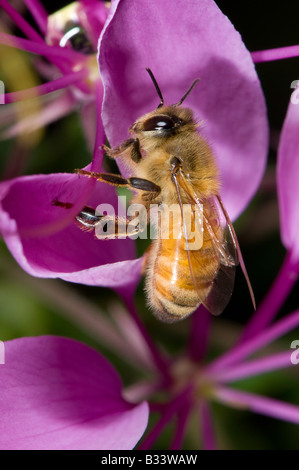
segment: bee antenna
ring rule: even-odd
[[[161,91],[155,78],[152,72],[149,68],[146,68],[146,70],[150,76],[151,79],[154,85],[158,95],[161,101],[159,105],[158,104],[157,109],[163,106],[164,104],[164,99],[162,95]]]
[[[181,105],[186,98],[191,92],[195,86],[199,81],[201,79],[196,79],[192,84],[188,90],[184,95],[179,102],[173,105],[173,106],[177,106]]]

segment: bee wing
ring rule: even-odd
[[[231,231],[222,213],[217,205],[217,201],[212,198],[203,202],[204,208],[203,222],[204,230],[207,230],[211,239],[215,254],[219,261],[218,269],[215,275],[211,289],[207,297],[203,303],[207,310],[214,315],[220,315],[230,300],[233,290],[235,275],[235,268],[239,261],[238,252],[234,240],[231,235]],[[211,217],[211,211],[214,222],[213,224],[210,223]],[[205,213],[209,212],[209,218]],[[221,236],[217,235],[221,232]],[[215,218],[217,222],[215,224]]]
[[[226,221],[226,226],[229,233],[228,237],[232,243],[237,256],[236,260],[240,265],[244,275],[249,291],[253,305],[253,306],[256,311],[256,306],[254,294],[246,268],[238,241],[234,228],[227,212],[219,195],[217,195],[217,200],[219,204],[219,207]]]
[[[205,200],[199,198],[192,186],[180,171],[175,176],[175,182],[178,194],[180,194],[180,186],[189,198],[190,203],[195,205],[201,212],[203,225],[203,229],[207,231],[211,240],[214,252],[213,256],[218,260],[217,269],[215,269],[214,278],[209,294],[204,300],[200,299],[204,306],[214,315],[218,315],[223,311],[230,299],[233,289],[235,274],[235,266],[240,264],[246,280],[254,307],[255,309],[255,301],[253,292],[245,266],[236,235],[233,226],[221,200],[220,196],[216,196]],[[199,295],[201,291],[198,287],[194,273],[196,272],[196,253],[190,252],[185,233],[187,251],[189,266],[194,286]],[[183,224],[185,224],[181,201],[181,197],[179,196],[183,221]]]
[[[181,188],[184,188],[180,183],[180,179],[178,174],[173,174],[172,176],[174,184],[175,184],[179,202],[181,215],[182,229],[181,235],[182,234],[185,240],[185,246],[189,269],[191,276],[193,286],[195,289],[199,298],[200,303],[204,303],[206,296],[203,291],[198,285],[195,273],[199,273],[202,268],[200,265],[200,261],[197,255],[198,251],[191,250],[189,244],[189,236],[187,228],[188,226],[182,202],[181,193]],[[202,213],[201,207],[196,206],[191,202],[195,209],[194,216],[197,209]],[[194,219],[195,225],[199,220]],[[211,285],[206,285],[206,288],[209,289]],[[180,241],[178,238],[178,244]],[[216,276],[217,271],[215,271]],[[198,228],[201,230],[201,227]]]

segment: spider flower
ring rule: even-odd
[[[0,364],[1,392],[0,403],[0,449],[129,449],[134,447],[142,436],[147,425],[149,401],[151,413],[158,418],[146,433],[142,442],[138,445],[140,449],[151,449],[167,425],[172,424],[174,432],[168,448],[173,450],[182,448],[187,426],[191,416],[197,416],[200,427],[197,431],[193,428],[193,434],[205,449],[214,449],[218,447],[214,432],[214,425],[211,404],[216,401],[240,410],[253,412],[299,425],[299,406],[288,403],[256,393],[248,392],[238,386],[239,381],[293,366],[291,359],[292,351],[288,350],[248,359],[251,355],[256,353],[299,325],[299,311],[296,311],[244,343],[229,350],[209,363],[192,359],[190,355],[190,345],[185,353],[170,359],[163,351],[158,351],[166,365],[164,370],[142,368],[142,374],[146,381],[132,383],[131,388],[122,391],[120,379],[109,363],[97,352],[82,344],[66,338],[52,337],[22,338],[5,343],[5,363]],[[127,335],[129,349],[134,344]],[[199,348],[198,340],[192,347]]]
[[[20,134],[29,133],[78,109],[82,118],[82,124],[89,142],[93,143],[94,139],[95,111],[96,94],[102,95],[103,89],[98,71],[96,55],[98,39],[108,17],[109,9],[106,2],[93,0],[82,0],[75,2],[48,16],[39,0],[30,0],[24,1],[38,26],[39,32],[32,28],[12,6],[5,0],[1,0],[0,5],[9,16],[15,25],[25,35],[25,39],[2,31],[0,35],[0,44],[31,53],[41,58],[34,61],[34,66],[46,82],[41,85],[15,92],[8,93],[4,95],[5,106],[1,109],[2,138],[12,137]],[[38,110],[13,122],[18,110],[18,102],[29,99],[41,102]],[[22,73],[22,63],[19,63],[18,78]],[[11,85],[8,81],[7,86]]]
[[[260,84],[251,58],[238,33],[212,0],[177,0],[175,10],[171,0],[160,2],[153,0],[114,0],[98,44],[98,59],[101,79],[105,90],[102,115],[106,134],[113,147],[127,137],[127,130],[136,118],[157,107],[158,97],[144,68],[151,68],[164,94],[165,102],[172,104],[178,101],[196,77],[201,81],[188,97],[184,104],[194,110],[197,119],[201,122],[200,131],[209,141],[213,149],[220,169],[222,188],[222,197],[232,219],[236,218],[245,208],[256,191],[264,171],[266,160],[268,133],[265,104]],[[83,183],[71,175],[53,175],[47,176],[22,177],[3,183],[0,189],[2,202],[0,217],[1,231],[12,254],[25,270],[33,275],[45,277],[59,277],[70,281],[94,285],[132,285],[138,281],[141,262],[134,259],[132,241],[95,242],[91,234],[82,234],[77,227],[71,227],[76,207],[79,212],[86,201],[80,194]],[[64,230],[54,234],[38,229],[43,223],[61,218],[62,209],[50,205],[55,198],[75,204],[75,209],[64,216]],[[92,198],[96,206],[103,202],[108,202],[112,189],[99,183]],[[51,230],[55,226],[57,232],[61,225],[52,223]],[[102,143],[98,132],[96,147]],[[125,247],[119,259],[120,245]],[[39,232],[39,239],[33,237]],[[124,258],[129,259],[127,265]]]

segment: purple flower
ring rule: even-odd
[[[283,243],[286,248],[292,255],[294,262],[299,263],[299,242],[298,238],[299,222],[298,182],[299,168],[299,109],[298,100],[295,99],[298,94],[298,87],[293,93],[294,99],[290,101],[281,134],[278,155],[277,178],[280,209],[281,233]]]
[[[293,350],[260,353],[263,349],[299,326],[299,310],[270,325],[298,276],[298,205],[296,195],[298,110],[290,105],[281,136],[279,149],[278,180],[282,239],[288,253],[278,277],[235,345],[211,361],[206,358],[208,332],[211,316],[202,307],[184,324],[190,327],[190,335],[185,348],[175,357],[159,347],[142,323],[132,303],[132,291],[139,279],[141,260],[135,260],[132,240],[101,242],[78,230],[72,221],[85,203],[94,206],[107,201],[116,207],[116,196],[111,187],[68,174],[39,175],[19,178],[2,183],[0,187],[0,228],[10,250],[20,265],[33,276],[56,277],[85,284],[110,286],[122,292],[129,313],[112,308],[108,319],[97,314],[98,325],[85,307],[82,316],[92,332],[121,359],[138,368],[138,379],[123,391],[118,377],[106,361],[96,352],[77,342],[53,337],[19,339],[6,344],[6,365],[0,365],[1,390],[0,405],[0,448],[85,448],[126,449],[134,447],[144,432],[148,416],[146,400],[157,419],[146,432],[139,449],[151,449],[166,426],[172,424],[174,432],[169,444],[169,449],[181,449],[190,417],[198,417],[202,448],[216,449],[212,402],[219,402],[234,408],[251,411],[293,423],[299,424],[299,406],[246,390],[237,384],[241,380],[292,366]],[[267,127],[263,95],[249,54],[229,21],[211,0],[177,0],[175,10],[171,0],[158,3],[153,0],[114,0],[99,43],[99,66],[105,93],[102,116],[106,134],[113,147],[127,137],[127,129],[137,117],[157,106],[158,98],[144,69],[148,66],[154,71],[167,103],[177,102],[194,79],[200,77],[200,83],[185,101],[203,122],[200,129],[214,148],[222,179],[222,196],[232,218],[236,218],[246,206],[257,188],[265,165],[267,138]],[[92,169],[99,168],[101,158],[97,150],[103,136],[100,123],[97,128]],[[273,59],[275,51],[258,51],[251,55],[256,61]],[[51,201],[56,198],[74,204],[69,210],[51,206]],[[27,0],[26,4],[36,11],[38,2]],[[99,117],[102,97],[101,93],[96,103]],[[92,1],[81,2],[83,8],[91,7]],[[295,52],[288,49],[275,57]],[[81,309],[76,300],[75,317]],[[43,15],[37,14],[41,28]],[[92,22],[91,31],[97,31]]]
[[[299,136],[298,132],[299,126],[299,98],[298,80],[294,80],[290,85],[293,90],[281,132],[278,150],[277,180],[279,204],[280,208],[281,236],[283,244],[288,251],[294,264],[298,263],[299,259],[299,244],[298,240],[299,218],[299,210],[297,193],[298,191],[297,177],[299,173]],[[299,45],[276,49],[252,52],[252,57],[255,62],[271,61],[299,56]]]
[[[103,89],[98,71],[96,56],[98,38],[107,20],[109,11],[107,3],[95,0],[80,0],[49,16],[48,16],[39,0],[29,0],[25,2],[39,29],[38,31],[31,27],[21,15],[5,0],[1,0],[0,5],[20,30],[26,37],[25,39],[5,32],[0,32],[0,43],[13,49],[18,76],[23,75],[22,83],[26,83],[24,69],[30,70],[21,54],[16,54],[16,50],[27,51],[46,60],[35,60],[34,65],[37,71],[47,82],[37,86],[31,84],[30,88],[16,92],[6,93],[4,99],[6,106],[1,108],[0,121],[0,126],[4,127],[2,138],[12,137],[20,134],[25,135],[79,108],[83,127],[90,146],[93,147],[95,131],[96,114],[95,105],[96,99],[102,98]],[[35,104],[26,114],[18,112],[21,108],[20,101],[32,99]],[[9,73],[7,86],[11,86],[10,82],[18,86],[18,77],[13,77]],[[18,122],[14,123],[15,116],[19,117]],[[9,103],[18,103],[9,107]]]
[[[90,205],[97,207],[100,200],[117,207],[117,198],[113,188],[105,185],[94,185],[74,174],[53,174],[21,177],[0,184],[1,211],[0,218],[0,225],[4,240],[17,261],[24,270],[30,274],[38,277],[59,278],[73,282],[77,282],[90,285],[100,285],[110,287],[115,287],[129,284],[135,279],[139,279],[140,261],[134,259],[135,255],[133,240],[100,241],[92,234],[81,231],[73,222],[73,217],[81,210],[82,198],[87,200]],[[69,211],[50,205],[55,198],[74,201],[74,191],[79,192],[79,202]]]
[[[18,339],[5,343],[5,364],[0,366],[1,387],[0,406],[1,410],[0,431],[0,446],[2,450],[55,449],[63,450],[110,449],[127,450],[134,447],[142,435],[146,427],[148,418],[148,407],[146,403],[131,404],[122,397],[122,386],[120,378],[108,361],[92,349],[78,342],[64,338],[45,336],[43,337]]]
[[[203,319],[207,313],[203,310],[196,313],[191,328],[191,335],[186,353],[175,360],[171,362],[170,373],[169,391],[168,398],[170,394],[173,398],[166,403],[151,401],[151,412],[158,412],[160,416],[156,424],[147,435],[140,448],[145,449],[150,449],[165,427],[171,421],[176,423],[173,439],[168,448],[177,449],[181,448],[188,419],[191,415],[198,414],[202,444],[205,449],[214,449],[218,447],[215,436],[213,417],[210,405],[216,401],[237,409],[247,410],[275,418],[299,424],[299,407],[276,399],[245,391],[238,388],[238,381],[288,367],[292,367],[290,350],[264,356],[249,360],[248,358],[299,325],[299,311],[296,311],[259,334],[255,338],[246,340],[241,344],[235,346],[208,364],[202,364],[202,350],[200,342],[200,334],[196,328],[203,325]],[[130,397],[136,399],[139,390],[137,386]],[[157,383],[156,388],[152,387],[151,392],[159,390],[159,383]],[[146,398],[146,395],[141,393],[140,397]],[[237,385],[231,386],[236,381]]]
[[[99,242],[90,234],[85,234],[72,224],[74,217],[86,202],[96,207],[102,200],[116,207],[117,200],[113,189],[98,185],[95,189],[93,182],[80,181],[77,176],[69,174],[56,174],[17,178],[1,184],[1,231],[9,248],[23,269],[37,277],[57,277],[74,282],[111,287],[127,285],[138,282],[141,262],[134,259],[135,255],[134,243],[130,240],[125,240],[114,243]],[[61,116],[61,112],[74,110],[80,102],[83,127],[94,151],[92,169],[96,170],[101,167],[102,155],[98,147],[106,141],[100,116],[103,90],[96,59],[97,42],[108,16],[107,4],[93,0],[84,0],[70,5],[48,17],[39,1],[26,1],[27,5],[45,38],[44,40],[5,0],[1,0],[0,4],[29,40],[17,37],[0,32],[0,41],[4,44],[42,55],[52,64],[46,69],[48,75],[57,75],[57,68],[62,76],[34,89],[5,94],[6,103],[34,97],[61,89],[65,90],[63,95],[54,93],[49,105],[45,104],[41,111],[32,116],[28,116],[13,126],[6,136],[11,136],[18,132],[28,132]],[[73,209],[67,213],[51,205],[52,201],[61,196],[74,203]],[[3,118],[7,115],[4,108]],[[42,72],[46,67],[42,63]],[[75,31],[80,28],[79,34]]]
[[[137,117],[156,107],[158,98],[144,67],[151,67],[169,104],[177,102],[195,78],[200,77],[200,82],[187,99],[186,106],[190,106],[202,122],[200,130],[213,147],[220,170],[222,187],[222,197],[230,215],[234,219],[242,212],[256,191],[265,167],[268,137],[266,112],[263,94],[249,53],[242,42],[240,36],[212,0],[177,1],[175,10],[170,0],[158,4],[153,0],[145,2],[121,0],[112,2],[111,12],[99,41],[99,59],[100,73],[105,91],[102,116],[106,134],[113,147],[127,137],[128,128]],[[95,190],[91,181],[82,181],[70,175],[53,175],[49,176],[23,177],[2,184],[0,191],[2,196],[0,226],[7,245],[16,259],[26,271],[33,275],[45,277],[56,277],[85,284],[111,286],[134,285],[138,282],[141,260],[134,260],[133,241],[98,242],[89,234],[82,234],[77,227],[72,226],[72,219],[86,203],[95,206],[112,198],[111,188],[98,183]],[[55,198],[75,204],[73,209],[67,213],[50,205]],[[97,134],[95,149],[103,142],[100,130]],[[95,150],[93,165],[99,167],[100,158]],[[96,109],[100,109],[100,99]]]
[[[137,382],[123,392],[127,400],[122,399],[121,384],[118,376],[108,362],[95,351],[78,342],[56,337],[23,338],[5,343],[5,364],[0,365],[1,390],[0,409],[1,414],[0,429],[0,447],[6,449],[129,449],[135,446],[145,430],[148,417],[148,408],[145,400],[149,400],[151,412],[159,415],[155,425],[148,430],[139,449],[151,449],[167,424],[175,423],[174,435],[169,445],[170,449],[181,449],[189,417],[197,415],[201,426],[202,446],[206,449],[213,449],[217,447],[210,403],[216,401],[234,408],[246,410],[298,424],[299,420],[299,407],[276,399],[244,391],[230,384],[251,377],[292,366],[290,350],[248,360],[246,359],[299,325],[299,311],[296,311],[255,337],[233,348],[207,365],[194,358],[198,352],[198,342],[190,342],[189,349],[179,356],[171,359],[157,348],[148,335],[146,343],[138,330],[123,329],[122,334],[127,342],[127,350],[135,350],[136,357],[148,354],[151,359],[144,362],[137,361],[135,365],[141,365],[146,381]],[[202,311],[195,314],[197,321],[206,313]],[[165,367],[158,367],[157,357]],[[121,358],[125,361],[128,356],[126,352]]]

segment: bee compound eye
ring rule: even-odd
[[[145,122],[143,128],[144,131],[167,130],[173,129],[175,127],[175,123],[174,122],[170,117],[162,115],[158,115],[148,119]]]

